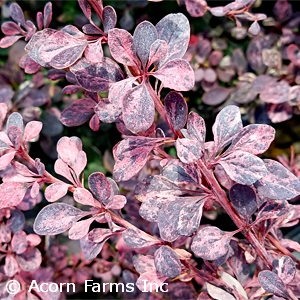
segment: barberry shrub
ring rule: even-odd
[[[15,95],[9,85],[0,87],[5,93],[0,104],[0,164],[2,182],[0,186],[0,232],[1,246],[0,291],[1,299],[66,299],[68,290],[42,292],[28,289],[33,279],[41,284],[72,282],[82,287],[86,279],[99,278],[104,282],[135,283],[136,288],[130,293],[119,293],[119,297],[143,299],[145,294],[152,299],[265,299],[298,299],[300,295],[300,280],[299,261],[294,251],[300,252],[300,243],[283,237],[281,228],[294,226],[299,222],[300,210],[295,201],[300,192],[299,168],[280,157],[280,162],[261,156],[267,151],[275,137],[275,128],[265,124],[243,124],[239,107],[235,105],[224,106],[218,113],[212,127],[207,130],[205,120],[196,111],[189,112],[183,93],[193,89],[195,84],[195,73],[189,61],[184,59],[191,44],[189,19],[182,13],[170,14],[164,17],[155,25],[148,21],[137,24],[132,36],[126,29],[116,28],[117,14],[112,6],[103,6],[102,1],[77,0],[88,22],[81,30],[70,24],[58,30],[49,28],[52,18],[52,4],[46,4],[43,13],[37,12],[36,24],[25,18],[21,7],[14,2],[10,7],[11,20],[2,24],[2,31],[6,35],[0,42],[2,48],[9,47],[21,38],[26,38],[25,54],[19,63],[26,73],[34,74],[33,83]],[[123,138],[113,148],[113,178],[106,177],[103,172],[94,172],[85,179],[88,158],[81,139],[75,136],[59,138],[56,145],[57,156],[51,174],[40,159],[31,157],[30,144],[39,139],[44,124],[32,112],[29,119],[22,108],[34,109],[47,104],[47,110],[51,110],[51,102],[43,85],[42,68],[48,69],[47,77],[51,80],[65,79],[70,83],[62,89],[67,94],[82,95],[60,114],[61,123],[69,127],[80,126],[88,121],[92,131],[98,131],[101,123],[115,123]],[[261,29],[257,22],[266,18],[264,14],[252,14],[250,10],[255,1],[237,0],[223,7],[210,8],[205,1],[185,0],[187,10],[193,17],[201,17],[207,10],[214,16],[233,18],[240,27],[240,19],[251,21],[248,34],[257,35]],[[208,104],[215,96],[225,100],[229,93],[223,87],[214,87],[203,97]],[[224,212],[232,221],[232,230],[216,227],[213,221]],[[260,78],[278,91],[277,104],[287,101],[279,91],[282,81],[278,84],[269,77]],[[13,279],[19,281],[21,289],[15,296],[7,292],[7,283]],[[294,67],[298,67],[298,48],[292,44],[287,51]],[[53,235],[64,234],[73,253],[69,254],[67,246],[53,243]],[[34,234],[26,222],[24,213],[33,209],[38,210],[32,226]],[[168,293],[152,291],[153,283],[159,286],[168,283]],[[203,82],[211,81],[211,71],[203,70]],[[261,87],[261,98],[272,103],[265,91]],[[50,203],[42,207],[40,203],[44,197]],[[101,20],[101,27],[94,19],[94,14]],[[257,88],[261,83],[259,75],[255,80]],[[220,54],[215,52],[213,57],[219,60]],[[110,54],[103,50],[103,45],[109,49]],[[279,0],[278,6],[288,2]],[[213,140],[209,140],[211,129]]]

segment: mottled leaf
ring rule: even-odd
[[[39,268],[42,262],[42,257],[41,253],[37,248],[33,247],[32,248],[28,248],[25,252],[21,254],[16,256],[16,259],[21,269],[27,272],[30,272],[35,270]]]
[[[270,84],[266,85],[262,92],[260,94],[260,99],[266,103],[278,104],[288,101],[290,86],[287,81],[283,80],[282,80],[278,82],[273,80]]]
[[[10,14],[13,20],[21,24],[24,28],[25,26],[25,20],[22,8],[16,3],[12,3],[10,6]]]
[[[258,274],[258,280],[261,285],[266,291],[275,295],[287,298],[289,298],[288,291],[287,293],[286,288],[282,280],[273,272],[266,270],[262,271]]]
[[[157,271],[156,270],[154,262],[154,257],[150,255],[142,255],[138,254],[133,256],[133,265],[137,272],[141,274],[153,271]]]
[[[0,48],[7,48],[11,46],[21,38],[24,36],[21,35],[16,35],[12,36],[7,36],[3,37],[0,41]]]
[[[275,259],[272,263],[273,267],[273,272],[275,272],[278,276],[283,282],[283,283],[287,285],[294,279],[296,272],[296,265],[294,261],[288,256],[284,256],[279,259]]]
[[[190,112],[188,117],[187,124],[187,131],[191,138],[198,140],[200,143],[204,143],[205,142],[206,132],[206,128],[204,119],[196,113],[194,112]]]
[[[11,241],[12,250],[17,254],[21,254],[25,252],[28,246],[28,243],[26,239],[26,234],[24,231],[20,231],[16,233],[15,233]]]
[[[182,162],[185,163],[192,163],[200,159],[201,159],[203,150],[203,144],[196,140],[186,139],[188,138],[184,138],[180,139],[177,139],[175,143],[176,151],[177,151],[177,155]]]
[[[51,204],[43,208],[38,214],[36,218],[34,223],[33,228],[36,233],[40,235],[56,235],[64,232],[74,225],[78,220],[87,215],[91,213],[85,212],[72,206],[68,204],[62,203],[54,203],[56,204]]]
[[[186,60],[182,59],[176,59],[167,63],[157,70],[157,71],[149,73],[161,81],[164,87],[165,87],[179,91],[186,91],[190,90],[194,87],[195,81],[195,77],[194,72],[190,65]]]
[[[219,228],[211,226],[207,226],[199,230],[191,245],[191,249],[194,253],[196,255],[206,260],[215,260],[221,257],[226,254],[229,248],[230,238],[231,240],[231,234],[222,232]]]
[[[73,193],[74,200],[79,203],[84,205],[97,206],[97,202],[94,199],[91,193],[87,190],[83,188],[76,188]]]
[[[230,94],[232,90],[233,89],[223,87],[219,86],[221,87],[216,87],[210,90],[204,94],[202,100],[204,104],[215,106],[220,104],[226,100]]]
[[[124,97],[123,102],[123,120],[127,128],[134,133],[145,131],[151,126],[154,120],[155,111],[154,102],[150,94],[146,85],[145,84],[141,84],[135,87],[128,91]]]
[[[208,293],[213,299],[222,300],[226,299],[227,300],[236,300],[236,298],[224,290],[216,286],[209,284],[211,283],[206,282],[206,285]]]
[[[136,283],[136,285],[141,291],[146,292],[151,292],[156,291],[156,287],[161,287],[164,282],[164,281],[168,279],[168,277],[161,274],[154,270],[155,271],[152,271],[141,274]],[[165,289],[165,287],[163,287],[161,288]]]
[[[217,152],[229,144],[233,138],[242,128],[242,124],[240,112],[238,106],[229,105],[222,109],[218,115],[212,129],[213,131],[214,139],[216,146],[216,152]]]
[[[91,260],[97,257],[98,255],[101,251],[107,239],[100,243],[95,243],[90,240],[89,239],[87,234],[86,236],[80,239],[80,243],[81,249],[86,259]]]
[[[239,214],[241,216],[245,219],[248,220],[256,210],[257,209],[256,196],[256,195],[252,188],[246,185],[238,184],[234,184],[231,188],[229,192],[230,201]]]
[[[117,20],[117,16],[115,11],[113,7],[109,6],[105,6],[102,12],[102,17],[103,27],[104,33],[108,33],[110,29],[114,28],[116,24]]]
[[[165,109],[170,121],[172,125],[175,130],[179,130],[183,128],[185,125],[187,118],[188,108],[186,103],[181,93],[175,92],[173,91],[168,93],[164,100]]]
[[[185,0],[185,2],[186,8],[189,14],[193,17],[202,17],[205,13],[207,9],[207,2],[204,0]]]
[[[125,196],[121,195],[115,195],[108,203],[106,206],[106,209],[122,209],[125,205],[127,201]]]
[[[91,191],[96,199],[103,203],[109,198],[112,192],[111,187],[108,180],[106,178],[104,174],[99,172],[98,172],[91,174],[88,179],[88,184]]]
[[[42,122],[38,121],[31,121],[26,124],[24,131],[24,136],[23,138],[25,143],[29,141],[30,141],[38,136],[41,130],[43,125]]]
[[[181,271],[181,264],[177,254],[174,251],[171,247],[167,246],[162,246],[157,250],[155,252],[154,257],[154,261],[156,269],[159,272],[163,275],[168,277],[169,278],[174,278],[180,275]]]
[[[89,231],[90,225],[94,220],[94,218],[87,218],[89,219],[79,221],[72,225],[72,226],[69,231],[69,236],[68,234],[69,239],[74,240],[78,240],[82,238],[87,235]]]
[[[153,237],[138,229],[135,229],[129,228],[123,232],[122,235],[124,240],[130,247],[135,248],[140,248],[147,247],[160,243],[160,241]]]
[[[238,183],[246,185],[250,185],[254,183],[258,180],[267,175],[268,172],[263,161],[259,158],[249,153],[238,150],[219,160],[218,163],[221,165],[232,180]]]
[[[273,201],[268,201],[261,209],[258,214],[257,219],[261,219],[263,220],[270,219],[274,219],[284,215],[289,211],[289,209],[287,201],[277,200],[271,200]]]
[[[50,25],[52,18],[52,4],[53,3],[49,2],[45,5],[44,9],[44,13],[43,24],[44,28],[46,28]]]
[[[27,188],[26,184],[25,184],[21,182],[3,182],[0,186],[0,208],[3,208],[17,206],[23,199],[25,195]]]
[[[21,132],[23,132],[23,119],[22,115],[16,112],[13,112],[13,113],[9,115],[6,125],[6,131],[11,127],[16,127],[20,128]]]
[[[114,61],[104,56],[102,61],[96,64],[92,64],[84,58],[81,59],[74,64],[70,67],[70,71],[75,75],[78,82],[83,88],[89,91],[94,92],[107,92],[112,84],[118,81],[123,79],[123,75],[121,70],[117,64]]]
[[[168,46],[166,41],[157,39],[151,45],[150,49],[148,62],[147,66],[146,70],[147,69],[153,64],[155,64],[165,57],[168,51]]]
[[[12,151],[10,152],[9,152],[5,154],[0,157],[0,170],[2,170],[6,168],[11,162],[13,159],[15,155],[16,151]]]
[[[61,198],[66,195],[70,186],[70,185],[63,182],[55,182],[46,188],[45,193],[45,198],[46,198],[48,202],[53,202]]]
[[[87,60],[91,63],[92,63],[96,64],[101,62],[103,58],[103,51],[101,41],[101,39],[100,39],[94,43],[92,43],[88,44],[84,52],[84,55]]]
[[[289,200],[299,195],[300,191],[300,183],[299,179],[282,165],[280,163],[273,160],[265,159],[264,162],[266,168],[268,172],[265,176],[258,181],[255,185],[259,194],[268,198],[272,199],[285,200]]]
[[[15,275],[19,270],[19,267],[17,262],[14,256],[15,255],[7,254],[5,258],[5,263],[3,267],[3,270],[6,276],[11,277]]]

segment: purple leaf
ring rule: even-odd
[[[123,29],[119,29],[115,28],[116,29],[111,29],[108,33],[108,43],[111,54],[114,59],[118,62],[124,65],[131,66],[138,66],[138,64],[137,60],[133,51],[133,38],[130,33]]]
[[[189,13],[192,17],[202,17],[205,13],[207,9],[207,2],[204,0],[185,0],[185,2],[186,8]]]
[[[259,212],[257,218],[258,219],[265,220],[277,218],[284,215],[288,212],[289,209],[287,201],[277,200],[271,200],[273,201],[268,201]]]
[[[245,219],[248,220],[256,210],[257,209],[256,196],[256,195],[252,188],[246,185],[236,184],[231,187],[231,188],[229,192],[230,201],[236,210],[239,214],[241,216]]]
[[[227,151],[234,151],[239,150],[247,152],[256,155],[264,153],[269,147],[271,143],[275,137],[275,129],[268,125],[255,124],[251,124],[244,127],[233,140],[231,145]]]
[[[179,130],[183,128],[185,126],[187,118],[188,108],[186,103],[181,93],[175,92],[173,91],[168,93],[164,100],[165,109],[171,123],[174,129],[175,130]]]
[[[138,229],[135,229],[129,228],[123,232],[122,235],[124,240],[130,247],[135,248],[139,248],[148,247],[159,243],[161,242],[157,239],[153,237]]]
[[[138,24],[138,25],[135,30],[133,35],[133,39],[134,51],[135,53],[142,63],[144,67],[146,66],[149,58],[150,48],[153,43],[157,40],[157,31],[154,25],[147,21],[143,21],[142,23]]]
[[[25,143],[30,141],[39,135],[39,134],[41,130],[43,125],[42,122],[36,121],[32,121],[28,123],[27,123],[24,130],[24,136],[23,138]]]
[[[92,117],[94,113],[94,108],[97,104],[92,100],[88,98],[84,98],[82,99],[76,100],[76,101],[72,103],[72,105],[64,110],[61,115],[61,119],[60,119],[63,124],[69,127],[78,126],[82,125]]]
[[[94,220],[94,218],[90,218],[88,219],[76,222],[70,229],[69,232],[69,239],[73,240],[77,240],[82,238],[88,234],[90,225]]]
[[[58,31],[52,34],[50,38],[46,39],[38,51],[40,57],[45,63],[49,63],[53,68],[60,69],[64,69],[74,64],[81,56],[87,45],[86,41],[82,39],[76,39],[71,35],[63,31]]]
[[[70,71],[75,75],[78,82],[83,88],[89,91],[94,92],[107,92],[112,84],[118,81],[123,79],[123,75],[121,70],[117,64],[113,61],[107,57],[103,57],[103,59],[100,63],[94,64],[91,63],[84,58],[80,59],[80,60],[70,67]]]
[[[21,254],[25,252],[28,246],[28,243],[26,239],[26,234],[24,231],[20,231],[16,233],[15,233],[11,241],[12,251],[16,253],[17,254]]]
[[[125,205],[127,202],[127,200],[125,196],[121,195],[115,195],[109,202],[105,207],[107,208],[105,209],[122,209]]]
[[[3,270],[6,276],[10,277],[14,276],[18,271],[19,273],[19,267],[17,262],[14,256],[10,254],[7,254],[5,258],[5,263],[3,267]]]
[[[14,44],[16,42],[21,38],[24,36],[20,35],[15,35],[13,36],[9,36],[3,37],[0,41],[0,48],[7,48]]]
[[[84,55],[87,60],[91,63],[98,64],[96,63],[101,63],[101,62],[103,59],[103,51],[101,43],[101,39],[100,39],[94,43],[92,43],[88,44],[84,52]]]
[[[232,180],[238,183],[246,185],[250,185],[254,183],[258,180],[267,175],[267,170],[262,160],[252,154],[238,150],[232,153],[225,157],[220,159],[218,163],[221,165]]]
[[[265,176],[258,181],[255,185],[259,194],[268,198],[276,200],[276,199],[281,200],[289,200],[299,195],[300,191],[300,183],[299,179],[282,165],[280,163],[273,160],[265,159],[264,162],[268,172]]]
[[[149,73],[161,81],[164,87],[165,87],[179,91],[186,91],[190,90],[194,87],[195,81],[195,77],[194,72],[190,65],[186,60],[181,59],[177,59],[169,62],[164,65],[156,71]]]
[[[261,285],[266,291],[275,295],[287,298],[289,298],[289,295],[283,282],[275,273],[267,270],[263,270],[265,271],[261,271],[258,275],[258,280]]]
[[[229,248],[230,238],[231,240],[231,234],[222,232],[219,228],[211,226],[207,226],[199,230],[191,245],[191,250],[198,256],[205,260],[216,260],[226,254]]]
[[[117,16],[115,11],[113,7],[109,6],[105,6],[102,13],[102,18],[104,33],[108,33],[111,28],[112,30],[115,26],[117,21]]]
[[[61,198],[66,195],[70,186],[71,185],[61,182],[55,182],[46,188],[45,193],[45,198],[46,198],[48,202],[53,202]]]
[[[41,263],[42,263],[42,256],[40,251],[36,248],[28,248],[25,252],[21,254],[16,256],[16,259],[21,269],[27,272],[30,272],[35,270],[39,268]]]
[[[283,122],[292,118],[293,114],[293,109],[288,102],[283,102],[285,103],[277,104],[269,104],[267,108],[267,114],[269,119],[274,123],[278,123]]]
[[[230,94],[232,90],[233,89],[222,87],[217,87],[210,90],[204,94],[202,100],[204,104],[215,106],[220,104],[226,100]]]
[[[155,266],[158,272],[159,272],[163,275],[168,277],[169,278],[174,278],[180,275],[181,271],[181,264],[177,254],[175,253],[171,247],[167,246],[162,246],[155,252],[154,256],[154,260]]]
[[[192,138],[199,141],[200,143],[204,143],[205,142],[206,132],[206,128],[204,119],[196,113],[194,112],[190,112],[188,117],[187,126],[187,131],[188,133],[191,137]]]
[[[25,20],[23,12],[21,8],[17,3],[14,3],[10,5],[10,14],[13,20],[20,24],[24,27],[26,27],[25,24]]]
[[[70,205],[63,203],[54,203],[56,204],[51,204],[43,208],[38,214],[35,220],[33,227],[35,232],[40,235],[56,235],[62,233],[66,231],[75,224],[78,220],[87,215],[91,212],[85,212],[78,209]]]
[[[88,184],[91,191],[96,199],[103,203],[110,197],[111,193],[112,193],[110,184],[103,173],[98,172],[90,175],[88,179]]]
[[[273,267],[273,272],[277,274],[279,278],[283,281],[283,283],[287,285],[294,279],[296,272],[296,265],[294,261],[288,256],[284,256],[279,259],[275,259],[272,263]]]
[[[177,153],[177,155],[182,162],[185,163],[192,163],[197,161],[197,160],[201,159],[203,150],[203,144],[196,140],[186,139],[188,138],[184,138],[180,139],[177,139],[175,145]]]
[[[52,18],[52,4],[53,3],[49,2],[45,5],[44,9],[44,13],[43,24],[44,28],[46,28],[50,25]]]
[[[168,46],[166,41],[157,39],[151,45],[150,49],[148,62],[146,70],[147,69],[152,65],[158,62],[165,57],[168,51]]]
[[[91,7],[87,0],[78,0],[78,3],[81,9],[86,17],[90,22],[91,19]]]
[[[180,13],[176,14],[169,14],[162,19],[157,23],[156,27],[158,34],[158,39],[167,41],[168,47],[168,53],[166,57],[160,64],[160,66],[170,61],[175,59],[182,58],[186,51],[187,50],[190,37],[190,26],[188,20],[183,14]]]
[[[2,29],[3,34],[10,36],[14,35],[19,34],[23,31],[22,30],[15,22],[9,21],[8,22],[4,22],[1,26],[1,31]]]
[[[130,90],[124,95],[123,104],[123,118],[126,128],[135,133],[142,131],[146,131],[152,124],[154,120],[155,110],[154,102],[147,88],[146,84],[141,84],[135,87]]]
[[[23,199],[25,195],[27,188],[26,184],[19,182],[5,182],[1,184],[0,185],[0,208],[10,207],[17,206]]]
[[[242,129],[242,124],[240,112],[239,108],[237,106],[229,105],[222,109],[218,115],[212,129],[213,131],[214,139],[216,146],[216,153],[228,145],[236,134]]]
[[[41,66],[37,63],[27,54],[21,58],[19,62],[19,66],[24,69],[25,73],[29,74],[33,74],[37,72],[41,69]]]
[[[73,193],[74,200],[79,203],[84,205],[97,206],[97,202],[94,199],[91,193],[87,190],[83,188],[76,188]]]

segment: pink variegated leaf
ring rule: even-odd
[[[127,202],[126,197],[122,195],[115,195],[109,203],[105,206],[107,210],[108,209],[122,209],[125,205]]]
[[[248,220],[257,209],[256,195],[252,188],[246,185],[238,184],[234,184],[231,188],[229,192],[230,201],[241,217],[242,217],[247,220]]]
[[[273,260],[272,264],[273,268],[273,272],[277,274],[279,278],[283,281],[283,283],[287,285],[294,279],[296,272],[296,265],[294,261],[288,256],[283,256],[279,259],[277,259]]]
[[[94,221],[94,218],[88,218],[88,219],[76,222],[70,229],[69,232],[69,239],[74,240],[78,240],[82,238],[88,234],[91,223]]]
[[[14,3],[10,5],[10,14],[12,18],[15,22],[20,23],[24,28],[25,26],[25,20],[22,8],[16,3]]]
[[[106,123],[111,123],[116,122],[118,118],[121,114],[122,112],[122,108],[120,105],[112,103],[107,99],[103,99],[95,106],[94,111],[99,121],[100,120]],[[121,84],[124,81],[120,81]],[[119,89],[118,94],[120,91]],[[112,88],[114,87],[113,85]],[[109,94],[110,96],[110,91]]]
[[[23,199],[25,195],[27,189],[27,185],[23,183],[19,182],[5,182],[1,184],[0,185],[0,210],[1,208],[17,206]]]
[[[8,254],[5,258],[5,263],[3,267],[3,270],[6,276],[11,277],[13,276],[19,271],[19,267],[17,262],[14,256],[10,254]]]
[[[36,62],[27,54],[21,58],[19,62],[19,66],[24,69],[25,73],[29,74],[33,74],[37,72],[41,69],[41,66]]]
[[[225,16],[227,13],[223,10],[223,6],[217,6],[219,7],[214,7],[210,9],[211,14],[215,16],[220,17]]]
[[[273,160],[265,159],[264,163],[268,173],[255,184],[255,186],[259,194],[268,198],[272,199],[285,200],[289,200],[299,195],[300,191],[300,182],[298,178],[288,170],[280,163]]]
[[[43,24],[44,28],[46,28],[50,25],[52,18],[52,4],[53,3],[49,2],[45,5],[44,9],[44,13]]]
[[[205,142],[206,134],[206,128],[204,119],[196,113],[194,112],[190,112],[188,117],[187,124],[187,131],[191,138],[192,138],[199,141],[199,142],[203,144]]]
[[[150,50],[151,45],[157,40],[157,31],[154,25],[147,21],[144,21],[139,24],[138,25],[135,30],[133,36],[133,41],[134,51],[135,55],[139,58],[142,63],[144,67],[146,66],[149,58]]]
[[[103,58],[103,51],[101,43],[101,38],[94,43],[92,43],[88,44],[84,52],[84,55],[86,59],[90,62],[95,64],[100,63]]]
[[[74,200],[79,203],[84,205],[97,206],[101,204],[96,202],[98,201],[95,201],[91,193],[87,190],[83,188],[76,188],[73,193]]]
[[[92,117],[94,113],[94,108],[97,104],[92,100],[88,98],[84,98],[82,99],[76,100],[72,105],[64,110],[61,115],[61,119],[60,119],[63,124],[69,127],[78,126],[82,125]]]
[[[285,103],[277,104],[269,104],[267,108],[267,114],[272,123],[278,123],[283,122],[292,118],[293,114],[293,109],[288,102],[283,102]]]
[[[142,255],[138,254],[138,255],[133,256],[133,265],[137,272],[141,274],[153,271],[157,272],[156,271],[156,270],[154,262],[154,257],[150,255]]]
[[[263,270],[265,271],[261,271],[258,275],[258,280],[262,287],[268,292],[280,297],[289,298],[289,295],[283,282],[275,273],[268,270]]]
[[[157,39],[151,45],[150,49],[148,62],[147,66],[147,70],[152,64],[154,64],[158,62],[165,57],[168,51],[168,46],[166,41]]]
[[[81,149],[78,149],[78,147],[75,140],[71,138],[65,137],[63,137],[58,141],[57,146],[57,151],[60,159],[61,159],[70,166],[73,167],[76,163],[77,157]]]
[[[23,136],[24,142],[28,142],[38,136],[41,130],[43,125],[42,122],[38,121],[31,121],[26,124],[24,131],[24,138]]]
[[[21,38],[24,36],[20,35],[15,35],[13,36],[7,36],[3,37],[0,41],[0,48],[7,48],[14,44],[16,42]]]
[[[29,246],[34,247],[39,245],[42,241],[42,240],[38,235],[34,234],[28,234],[26,237],[26,239],[28,243]]]
[[[188,108],[186,102],[183,97],[181,93],[175,92],[173,91],[168,93],[164,100],[165,109],[171,123],[174,129],[175,130],[179,130],[183,128],[185,126],[187,118]]]
[[[261,159],[257,157],[252,154],[238,150],[220,159],[218,162],[221,165],[232,180],[238,183],[246,185],[250,185],[267,175],[268,171],[264,163]]]
[[[16,151],[12,151],[10,152],[9,152],[5,154],[0,157],[0,170],[2,170],[6,168],[11,162],[13,159],[15,155]]]
[[[193,69],[187,61],[182,59],[176,59],[167,63],[160,68],[155,72],[149,73],[161,81],[164,87],[165,87],[179,91],[187,91],[192,89],[195,83],[195,77]]]
[[[106,240],[110,237],[116,234],[109,229],[101,228],[96,228],[89,232],[88,237],[89,240],[94,243],[100,243]]]
[[[154,260],[155,266],[157,271],[163,275],[168,277],[169,278],[174,278],[180,275],[181,271],[181,264],[177,254],[174,251],[171,247],[167,246],[162,246],[155,252],[154,256]]]
[[[181,139],[177,139],[175,145],[177,153],[177,155],[182,162],[185,163],[191,163],[195,162],[200,159],[201,159],[203,150],[203,144],[202,144],[196,140],[186,139],[188,138],[183,138]]]
[[[202,17],[205,13],[207,9],[207,2],[204,0],[185,0],[185,2],[186,8],[189,13],[192,17]]]
[[[86,259],[91,260],[97,257],[98,255],[101,251],[105,243],[108,239],[108,238],[103,241],[100,243],[96,243],[91,241],[88,237],[88,235],[87,235],[80,239],[80,244],[82,252],[84,255]]]
[[[39,268],[42,262],[42,257],[41,253],[37,248],[33,247],[32,248],[28,248],[25,252],[21,254],[16,256],[16,259],[21,269],[27,272],[30,272],[35,270]]]
[[[222,109],[218,115],[212,129],[213,131],[214,138],[216,149],[216,153],[223,148],[228,145],[237,133],[241,130],[243,126],[242,124],[240,111],[238,107],[233,105],[229,105]]]
[[[22,137],[22,132],[20,128],[16,126],[11,126],[5,131],[7,131],[7,135],[9,138],[15,149],[18,151],[22,144],[23,135]]]
[[[87,160],[86,153],[84,151],[80,151],[79,150],[78,155],[74,164],[72,167],[75,172],[75,174],[76,174],[78,178],[82,172],[87,164]]]
[[[260,210],[258,214],[257,219],[266,220],[271,219],[275,219],[288,213],[289,209],[289,206],[287,201],[277,200],[267,201],[266,203]]]
[[[231,295],[231,294],[220,288],[207,282],[206,281],[206,285],[208,293],[211,297],[207,296],[207,298],[203,298],[204,300],[217,299],[235,300],[237,299]],[[200,299],[196,299],[198,300],[202,300],[201,297]]]
[[[108,33],[111,28],[112,30],[115,26],[117,21],[117,16],[115,11],[113,7],[109,6],[105,6],[102,13],[102,17],[103,27],[104,33]]]
[[[233,151],[239,150],[247,152],[256,155],[264,153],[269,147],[271,143],[275,137],[275,129],[268,125],[258,124],[252,124],[244,127],[236,136],[233,140],[231,145],[227,151]]]
[[[140,276],[136,282],[136,286],[142,291],[147,292],[153,291],[153,287],[156,286],[160,287],[168,278],[168,277],[161,274],[155,270],[153,271],[147,272],[140,275]]]
[[[19,232],[15,233],[11,241],[12,250],[17,254],[21,254],[25,252],[28,246],[28,243],[26,237],[26,233],[23,231],[17,231]]]
[[[52,34],[50,38],[45,40],[44,42],[38,50],[39,56],[45,63],[49,63],[53,68],[60,69],[64,69],[74,64],[81,56],[87,45],[87,42],[83,39],[76,39],[71,35],[63,31],[58,31]]]
[[[258,22],[256,21],[254,21],[251,25],[248,30],[249,33],[255,36],[259,34],[258,33],[260,32],[260,26]]]
[[[140,207],[139,212],[140,216],[144,219],[150,222],[157,222],[158,220],[158,215],[160,210],[163,206],[169,202],[168,199],[164,198],[148,198],[144,200]]]
[[[101,202],[106,201],[110,196],[112,191],[109,182],[103,173],[97,172],[92,174],[91,174],[88,179],[88,184],[91,191],[96,199]]]
[[[36,181],[35,181],[32,186],[30,191],[30,195],[33,199],[34,198],[38,197],[40,188],[39,183]]]
[[[87,59],[83,58],[70,67],[70,71],[75,75],[78,82],[83,88],[89,91],[94,92],[107,92],[112,85],[114,83],[123,79],[123,75],[121,70],[119,66],[113,61],[110,58],[104,57],[100,62],[96,64],[90,63]]]
[[[6,125],[6,132],[11,127],[18,127],[22,133],[23,131],[24,126],[23,122],[23,118],[22,115],[16,112],[13,112],[13,113],[9,115]]]
[[[269,85],[268,83],[260,94],[260,99],[264,102],[266,103],[279,104],[283,103],[287,101],[289,96],[290,87],[289,83],[285,80],[282,80],[278,82],[276,81],[272,81]]]
[[[71,175],[70,170],[67,164],[61,159],[57,159],[55,162],[54,167],[55,172],[60,175],[64,176],[66,178],[71,182],[74,183],[74,180],[72,176]]]
[[[48,202],[52,202],[56,201],[66,195],[70,186],[70,185],[63,182],[55,182],[46,188],[45,193],[45,198],[46,198]]]
[[[1,26],[1,31],[2,29],[3,34],[10,36],[16,35],[21,33],[22,31],[22,30],[19,25],[18,26],[15,22],[9,21],[8,22],[4,22]]]
[[[95,113],[90,120],[89,123],[89,125],[90,129],[94,131],[95,132],[99,130],[100,128],[100,122],[99,118]]]
[[[41,162],[39,158],[36,158],[35,161],[35,167],[37,170],[39,175],[42,176],[44,175],[45,169],[45,165]]]
[[[177,14],[169,14],[162,19],[157,23],[156,27],[158,34],[158,39],[165,40],[168,45],[168,53],[164,60],[160,62],[160,66],[170,61],[175,59],[182,58],[186,52],[190,38],[190,26],[188,20],[183,14],[179,13]]]
[[[160,242],[159,240],[155,238],[136,228],[135,229],[131,228],[129,228],[123,232],[122,236],[124,240],[130,247],[135,248],[139,248],[148,247],[157,244],[161,243]]]
[[[228,233],[225,233],[218,228],[213,226],[208,226],[199,230],[191,245],[191,249],[194,253],[196,255],[206,260],[216,260],[226,254],[229,248],[229,244],[232,236]]]
[[[91,20],[91,7],[87,0],[78,0],[78,3],[81,9],[88,20]]]
[[[33,227],[35,232],[40,235],[56,235],[62,233],[66,231],[70,228],[80,219],[90,214],[90,212],[85,212],[74,207],[68,204],[62,203],[54,203],[56,204],[51,204],[43,208],[38,214],[35,220]]]
[[[32,36],[36,33],[36,27],[34,23],[32,21],[28,20],[25,23],[25,27],[27,31],[27,33],[25,39],[26,42],[30,40]]]
[[[136,133],[147,130],[152,124],[154,120],[155,110],[154,102],[147,88],[146,84],[141,84],[135,87],[128,91],[124,97],[123,102],[123,120],[126,126],[131,132]]]
[[[68,95],[70,94],[74,94],[83,89],[82,88],[82,87],[78,85],[67,85],[69,86],[65,86],[62,90],[63,93]]]
[[[118,62],[124,65],[129,66],[138,66],[137,58],[135,56],[133,48],[133,38],[131,34],[127,31],[123,29],[119,29],[115,28],[116,29],[111,29],[108,33],[108,44],[112,57]]]

